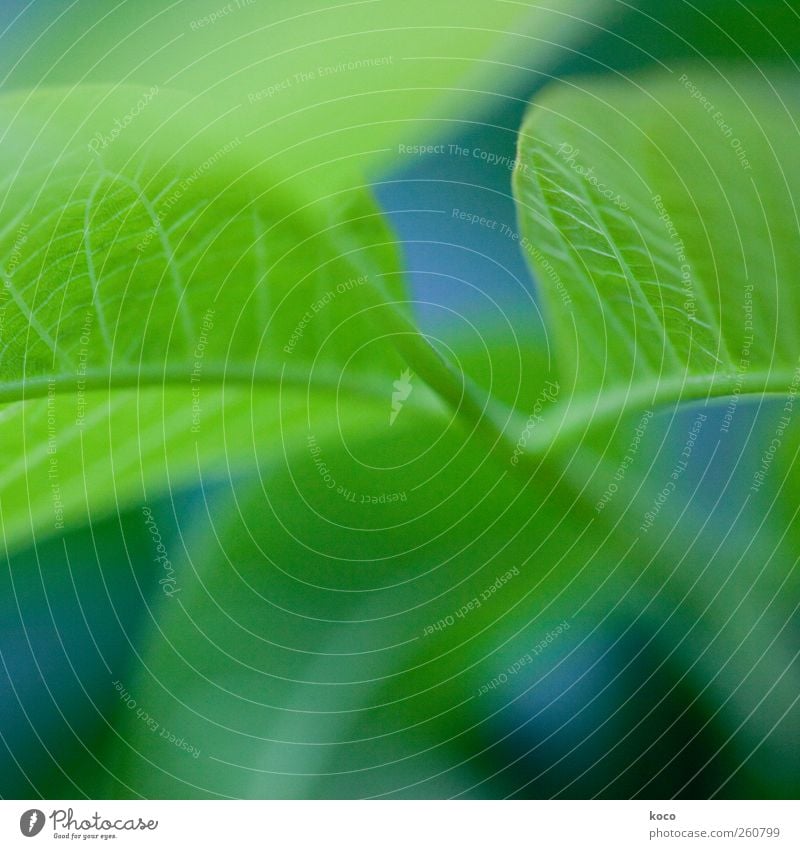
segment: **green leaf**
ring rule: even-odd
[[[787,524],[746,499],[731,518],[708,519],[719,503],[696,506],[696,476],[711,473],[693,465],[709,461],[734,427],[746,396],[775,395],[778,405],[789,404],[800,383],[794,259],[800,246],[794,197],[798,188],[794,82],[774,70],[767,78],[726,69],[719,73],[686,64],[673,73],[654,71],[631,78],[573,79],[549,88],[531,107],[521,132],[515,183],[522,248],[536,275],[548,314],[562,394],[559,408],[533,432],[527,448],[534,453],[547,449],[603,523],[630,546],[619,557],[632,582],[624,597],[631,618],[645,617],[664,650],[693,684],[694,702],[705,702],[710,718],[723,732],[721,747],[745,763],[757,746],[767,760],[778,758],[784,741],[764,737],[764,729],[780,726],[796,692],[796,665],[786,633],[787,611],[779,596],[794,579],[783,541]],[[689,410],[676,443],[641,447],[635,432],[655,428],[641,418],[646,411],[676,411],[680,402],[717,398],[719,408]],[[686,448],[695,415],[716,422],[704,452]],[[754,479],[726,485],[725,502]],[[783,792],[762,772],[756,780],[771,793]],[[700,626],[713,636],[698,643]]]
[[[451,130],[453,121],[471,120],[487,98],[500,90],[521,65],[536,72],[547,72],[563,49],[560,45],[584,36],[615,7],[609,0],[562,0],[545,3],[440,0],[436,3],[413,0],[404,3],[318,0],[258,0],[222,4],[215,0],[168,4],[152,0],[110,8],[99,0],[78,0],[56,16],[30,21],[34,33],[17,42],[10,36],[3,40],[8,86],[35,87],[42,85],[126,82],[145,90],[152,86],[179,88],[193,94],[192,109],[209,123],[221,117],[238,127],[243,140],[269,158],[273,170],[317,195],[322,187],[351,185],[356,175],[414,155],[397,148],[422,144]]]
[[[4,275],[3,354],[0,375],[4,399],[17,398],[46,375],[72,379],[80,367],[90,385],[105,385],[109,371],[119,380],[147,381],[143,375],[183,380],[196,359],[212,375],[277,381],[282,368],[301,372],[319,356],[321,369],[334,357],[345,359],[374,338],[375,313],[359,313],[378,302],[374,289],[404,297],[390,234],[362,189],[346,190],[310,206],[295,208],[258,158],[250,157],[225,125],[208,125],[193,113],[185,96],[161,91],[129,128],[105,148],[97,140],[102,127],[114,127],[114,116],[138,109],[139,93],[136,89],[83,88],[76,91],[52,90],[0,99],[0,119],[6,128],[0,149],[7,170],[2,207],[2,250]]]
[[[408,307],[391,235],[364,189],[346,190],[306,207],[293,205],[259,159],[252,159],[221,126],[207,126],[179,93],[163,92],[106,148],[95,144],[98,131],[137,106],[138,90],[89,87],[43,91],[0,98],[0,156],[6,168],[0,212],[0,251],[3,285],[0,291],[0,399],[6,402],[0,421],[4,446],[17,460],[5,467],[0,495],[6,546],[16,547],[32,534],[83,521],[95,508],[117,509],[152,484],[178,486],[209,468],[242,463],[274,445],[279,433],[280,390],[288,407],[315,399],[306,416],[329,415],[346,396],[391,395],[391,385],[405,365],[390,337],[399,324],[406,328]],[[262,430],[264,416],[274,423]]]
[[[565,389],[561,411],[531,444],[540,449],[557,435],[578,437],[592,421],[612,422],[621,410],[686,399],[788,391],[797,375],[800,339],[797,328],[798,298],[793,279],[800,239],[795,199],[799,191],[797,129],[793,116],[797,102],[796,87],[788,77],[687,66],[673,72],[655,71],[630,79],[572,80],[551,87],[532,105],[521,132],[515,187],[523,249],[536,272],[549,314],[560,376]]]

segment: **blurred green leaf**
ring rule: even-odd
[[[712,789],[736,770],[768,794],[793,793],[792,769],[775,767],[776,752],[789,750],[785,733],[764,739],[763,730],[779,722],[796,695],[797,674],[784,624],[787,606],[776,602],[774,590],[785,584],[786,564],[771,556],[775,529],[736,524],[710,528],[702,513],[684,510],[691,491],[646,535],[635,530],[663,471],[629,470],[628,487],[605,512],[595,512],[592,490],[612,477],[611,455],[592,472],[588,451],[573,461],[585,485],[582,491],[543,466],[533,475],[510,475],[484,457],[481,443],[412,407],[398,419],[390,440],[381,434],[379,408],[351,456],[334,434],[322,435],[279,465],[265,466],[263,482],[208,503],[173,555],[177,591],[154,603],[154,626],[139,649],[141,663],[122,684],[141,710],[120,704],[107,756],[116,780],[103,791],[108,795],[334,798],[384,795],[431,798],[460,794],[494,798],[525,790],[549,764],[547,750],[535,752],[535,733],[506,750],[505,735],[551,712],[559,723],[568,716],[564,747],[583,750],[564,783],[576,781],[575,794],[627,795],[638,790],[646,774],[656,795],[676,792],[681,769],[701,770]],[[619,641],[632,634],[635,656],[655,657],[643,684],[600,656],[600,682],[586,690],[581,654],[604,646],[604,628],[613,627]],[[721,748],[714,763],[704,766],[697,758],[709,736]],[[669,424],[652,423],[643,464]],[[594,739],[605,763],[598,767],[588,743]],[[562,626],[545,651],[532,650]],[[659,777],[666,761],[683,764]],[[688,717],[695,738],[680,730]]]
[[[612,0],[564,0],[528,3],[475,0],[467,5],[456,0],[389,2],[381,0],[253,0],[226,4],[211,0],[164,4],[158,0],[123,3],[111,8],[97,0],[79,0],[55,15],[49,8],[40,20],[24,15],[16,26],[29,25],[34,32],[16,42],[13,27],[3,42],[8,86],[32,88],[44,85],[108,83],[179,88],[192,95],[192,110],[210,124],[223,117],[247,143],[269,160],[272,172],[291,179],[296,188],[318,195],[332,186],[349,186],[364,173],[414,154],[401,148],[417,146],[451,130],[453,122],[469,121],[521,65],[544,74],[565,51],[563,46],[584,37],[616,7]]]
[[[578,79],[553,85],[533,104],[521,132],[515,184],[523,248],[537,275],[549,312],[559,372],[566,389],[560,415],[538,433],[540,446],[558,435],[577,435],[598,421],[612,422],[621,410],[672,401],[731,395],[787,392],[796,380],[800,347],[794,267],[800,241],[795,198],[800,188],[797,164],[796,88],[787,77],[687,66],[682,73],[654,71],[631,78]]]
[[[725,0],[678,0],[669,4],[652,0],[630,0],[624,4],[627,13],[610,26],[598,29],[596,39],[568,61],[569,74],[606,73],[611,70],[628,72],[656,65],[676,69],[687,62],[706,62],[709,68],[734,61],[756,72],[758,66],[765,67],[778,62],[788,63],[800,51],[800,17],[796,4],[782,0],[739,0],[735,4]]]
[[[553,596],[564,606],[577,597],[572,570],[553,570],[552,565],[574,541],[558,532],[567,497],[544,468],[534,479],[512,478],[485,457],[481,440],[468,437],[446,417],[433,417],[413,404],[413,395],[388,434],[384,408],[362,408],[366,426],[359,443],[343,447],[337,434],[313,434],[314,440],[278,465],[266,467],[261,484],[210,505],[174,555],[175,589],[154,605],[154,626],[140,651],[143,663],[123,686],[158,728],[122,703],[108,758],[119,783],[105,792],[165,796],[328,797],[452,795],[482,780],[481,764],[463,756],[463,736],[478,686],[505,664],[511,638],[521,630],[528,641],[557,623]],[[467,619],[452,616],[466,601],[494,586]],[[456,623],[448,634],[430,626],[447,618]],[[163,728],[183,742],[176,745]],[[573,522],[584,508],[577,503]]]

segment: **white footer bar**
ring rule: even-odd
[[[168,847],[303,847],[341,849],[452,849],[499,849],[573,847],[705,847],[800,847],[800,803],[780,801],[509,801],[347,801],[343,802],[263,801],[48,801],[0,801],[0,846],[72,845],[94,845]]]

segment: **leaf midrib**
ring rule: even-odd
[[[717,400],[736,395],[752,399],[768,396],[784,397],[798,374],[797,369],[791,371],[777,370],[767,373],[755,371],[732,376],[686,375],[655,383],[641,383],[618,389],[590,398],[581,398],[574,402],[564,401],[561,405],[569,413],[560,417],[553,415],[532,431],[524,451],[529,458],[539,456],[556,443],[582,438],[593,429],[607,425],[630,410],[663,407],[671,402],[676,404],[708,400]],[[515,410],[510,425],[516,428],[517,439],[526,426],[527,416]]]
[[[582,437],[595,428],[604,426],[630,410],[736,396],[755,399],[767,395],[784,396],[797,375],[797,370],[778,369],[769,372],[750,371],[735,375],[685,375],[652,383],[642,382],[587,398],[562,401],[556,409],[564,411],[560,417],[555,411],[533,430],[523,449],[523,457],[535,461],[558,443]],[[502,444],[513,452],[528,420],[528,415],[493,398],[469,381],[462,382],[420,332],[416,331],[411,342],[397,343],[397,339],[409,340],[408,336],[394,337],[400,354],[431,391],[418,400],[430,412],[440,411],[443,405],[474,426],[480,427],[496,448]],[[151,366],[135,369],[94,370],[79,376],[75,373],[29,378],[0,385],[0,405],[45,397],[53,386],[57,392],[77,395],[78,391],[107,391],[189,385],[191,368],[187,367],[163,367]],[[218,388],[228,385],[256,390],[266,387],[291,387],[308,391],[341,392],[380,401],[386,398],[386,383],[363,375],[356,379],[334,372],[291,367],[283,363],[280,367],[251,369],[240,366],[208,366],[203,369],[202,380]],[[398,311],[394,318],[405,325],[411,325]]]
[[[79,392],[121,391],[131,389],[147,390],[190,386],[191,367],[167,367],[150,366],[140,369],[116,369],[110,372],[103,370],[88,371],[79,376],[75,373],[29,378],[0,385],[0,406],[39,399],[47,396],[52,386],[61,397],[65,394],[77,396]],[[216,388],[244,388],[249,387],[255,391],[268,387],[277,389],[281,387],[336,393],[343,391],[350,395],[382,400],[386,398],[386,384],[371,378],[355,379],[318,370],[312,375],[305,369],[284,368],[254,370],[241,367],[209,367],[203,369],[201,381]],[[429,394],[419,398],[430,410],[437,409]]]

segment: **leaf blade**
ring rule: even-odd
[[[568,411],[546,436],[555,438],[560,427],[578,435],[588,418],[612,420],[620,409],[668,401],[745,393],[786,392],[795,378],[800,349],[794,322],[796,295],[792,286],[792,257],[798,246],[795,169],[784,167],[793,160],[797,128],[788,108],[794,97],[789,82],[778,76],[756,80],[734,72],[726,78],[690,68],[681,76],[657,72],[628,80],[580,81],[559,85],[530,109],[520,139],[520,155],[514,183],[526,253],[537,271],[559,346],[560,366],[577,412]],[[713,114],[692,95],[697,90],[714,109]],[[565,308],[561,294],[566,283],[571,304]]]

